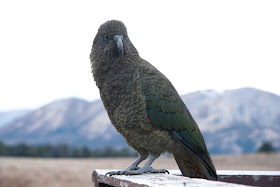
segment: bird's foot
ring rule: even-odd
[[[133,170],[132,169],[128,170],[127,169],[119,171],[112,171],[105,174],[105,176],[108,175],[110,176],[115,175],[139,175],[145,173],[167,173],[169,174],[168,170],[164,169],[155,169],[151,167],[144,167],[146,166],[143,167],[139,169],[135,170],[136,168]],[[138,166],[137,168],[139,168]]]
[[[129,167],[121,171],[135,170],[138,170],[142,168],[137,166],[136,167],[133,163],[132,165],[128,166]]]
[[[108,176],[117,175],[125,175],[126,171],[127,172],[131,170],[121,170],[119,171],[111,171],[106,173],[105,176],[110,175]]]
[[[144,172],[143,173],[165,173],[169,174],[169,171],[165,169],[155,169],[151,167],[148,167],[146,170],[143,166],[144,169],[143,170]],[[141,172],[139,174],[142,174],[141,171],[140,170],[142,169],[138,170],[136,172],[136,174],[138,174],[137,172],[138,171]]]
[[[142,168],[140,167],[135,167],[131,169],[129,170],[140,170]]]

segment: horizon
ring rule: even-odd
[[[223,94],[210,90],[183,95],[182,99],[188,108],[208,143],[208,148],[214,152],[233,152],[237,153],[246,152],[250,152],[257,149],[263,141],[271,141],[275,147],[279,148],[279,129],[277,130],[278,125],[280,96],[250,88],[245,88],[228,91]],[[97,146],[102,142],[92,144],[92,140],[101,141],[105,144],[127,145],[121,141],[121,137],[117,138],[118,133],[112,125],[101,100],[96,101],[93,103],[82,100],[74,99],[66,99],[57,101],[31,111],[5,113],[1,113],[1,118],[0,123],[1,129],[0,136],[3,141],[12,143],[25,141],[32,144],[68,142],[78,145],[85,145]],[[221,140],[225,140],[219,148],[214,145]],[[244,137],[244,133],[249,135]]]
[[[74,96],[69,96],[71,97],[64,97],[51,100],[45,103],[38,104],[38,105],[32,108],[23,108],[25,107],[20,108],[8,109],[9,110],[2,109],[0,106],[0,113],[12,112],[21,111],[25,111],[23,110],[30,111],[36,110],[50,104],[58,101],[72,99],[76,99],[86,101],[90,103],[92,103],[101,100],[101,98],[99,97],[91,100],[86,98]],[[242,87],[240,88],[223,90],[207,89],[194,91],[183,94],[179,94],[181,97],[186,95],[198,92],[214,91],[214,92],[219,94],[221,95],[228,91],[232,91],[242,89],[251,89],[258,90],[264,92],[270,93],[276,95],[280,97],[280,94],[278,94],[264,90],[258,88],[248,87]]]

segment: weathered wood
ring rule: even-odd
[[[116,175],[111,177],[107,175],[105,178],[105,174],[111,170],[94,170],[92,176],[92,180],[95,184],[95,187],[101,187],[110,186],[121,187],[125,186],[125,187],[129,186],[138,187],[153,187],[160,186],[173,187],[186,186],[190,187],[195,186],[199,187],[200,186],[207,186],[211,187],[215,186],[226,187],[231,187],[244,186],[246,185],[242,185],[222,182],[203,180],[205,179],[199,179],[184,177],[182,176],[180,171],[178,170],[169,170],[170,174],[147,174],[131,176],[123,176]]]
[[[220,181],[233,183],[240,184],[250,185],[254,186],[267,187],[279,187],[280,185],[280,171],[239,171],[223,170],[219,170],[221,171],[217,171],[219,178]]]

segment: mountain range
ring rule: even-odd
[[[249,153],[256,152],[264,141],[270,141],[276,148],[280,149],[280,96],[260,90],[251,88],[243,88],[239,89],[225,91],[221,93],[211,90],[198,91],[181,96],[200,128],[204,136],[209,152],[216,154],[230,154]],[[66,99],[55,101],[35,110],[26,112],[24,115],[20,115],[11,120],[0,128],[0,141],[9,144],[14,144],[22,142],[33,145],[66,143],[70,145],[80,146],[86,145],[92,148],[98,148],[110,145],[119,148],[127,146],[122,136],[118,133],[110,122],[101,100],[90,102],[75,98]],[[0,115],[1,119],[3,115]]]

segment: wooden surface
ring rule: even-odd
[[[124,169],[133,162],[136,158],[82,158],[78,159],[62,158],[57,159],[53,158],[40,158],[6,157],[0,157],[0,187],[62,187],[93,186],[91,175],[94,169],[98,168],[101,169]],[[213,155],[212,158],[215,166],[217,170],[245,170],[280,171],[280,151],[279,153],[263,154],[228,155]],[[173,157],[160,157],[151,165],[155,168],[162,168],[170,170],[178,170],[178,167]],[[144,161],[143,163],[140,167],[146,163]]]
[[[229,187],[246,186],[242,185],[222,182],[212,181],[201,179],[190,178],[181,176],[181,172],[178,170],[169,170],[170,174],[151,174],[147,173],[147,174],[131,176],[117,175],[110,177],[105,175],[109,170],[94,170],[92,176],[92,180],[95,184],[95,187],[113,186],[120,187],[126,186],[141,187],[155,187],[159,186],[164,187],[182,187],[186,186],[191,187],[195,186],[197,187],[204,186],[215,187],[213,186],[224,187]]]
[[[228,182],[232,183],[250,185],[254,186],[267,187],[279,187],[280,185],[280,171],[247,171],[229,170],[219,170],[217,171],[219,178],[219,180],[224,182]]]

